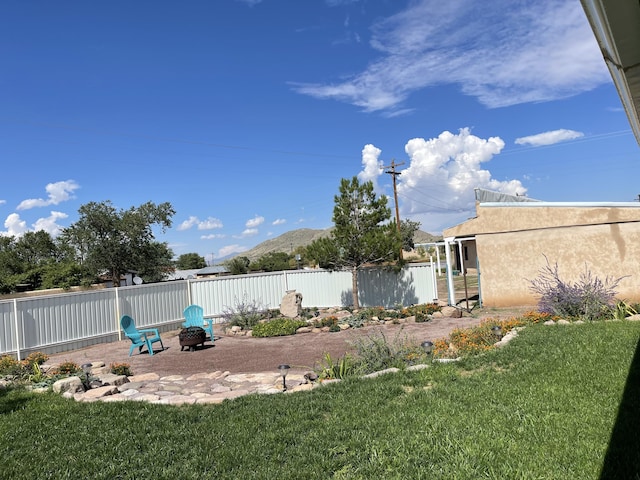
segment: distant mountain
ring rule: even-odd
[[[317,239],[330,236],[331,228],[327,229],[305,229],[304,228],[287,232],[277,237],[261,243],[246,252],[220,259],[216,259],[218,264],[237,256],[244,256],[254,261],[267,254],[273,252],[282,252],[291,253],[298,247],[303,246],[307,246]],[[419,230],[414,236],[414,243],[428,243],[442,240],[442,238]]]

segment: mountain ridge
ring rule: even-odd
[[[288,231],[274,238],[265,241],[244,252],[217,259],[217,263],[222,263],[236,257],[242,256],[247,257],[250,261],[254,261],[267,254],[274,252],[285,252],[291,254],[299,247],[305,247],[320,238],[330,237],[333,227],[325,229],[314,229],[304,228]],[[414,234],[414,241],[416,244],[423,243],[428,243],[442,240],[442,236],[438,236],[419,230]]]

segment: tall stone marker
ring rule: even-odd
[[[288,290],[282,300],[280,307],[280,312],[282,316],[290,318],[294,318],[299,317],[302,311],[302,294],[298,293],[294,290]]]

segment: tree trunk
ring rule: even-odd
[[[359,309],[358,284],[358,271],[357,267],[354,266],[352,269],[352,288],[353,308],[355,309]]]

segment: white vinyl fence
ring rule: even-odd
[[[197,280],[185,280],[144,285],[29,297],[0,301],[0,354],[13,354],[19,359],[34,351],[56,353],[122,339],[119,318],[126,314],[133,317],[138,328],[156,327],[164,331],[175,329],[184,321],[183,310],[187,305],[196,304],[202,306],[206,317],[218,317],[241,302],[251,302],[268,309],[278,308],[286,291],[295,290],[303,295],[302,304],[304,308],[346,306],[352,305],[352,278],[350,272],[319,270],[296,270],[270,273],[230,276]],[[412,264],[397,272],[387,269],[374,268],[361,270],[358,278],[360,307],[377,306],[388,307],[426,303],[438,298],[434,266],[430,264]]]

